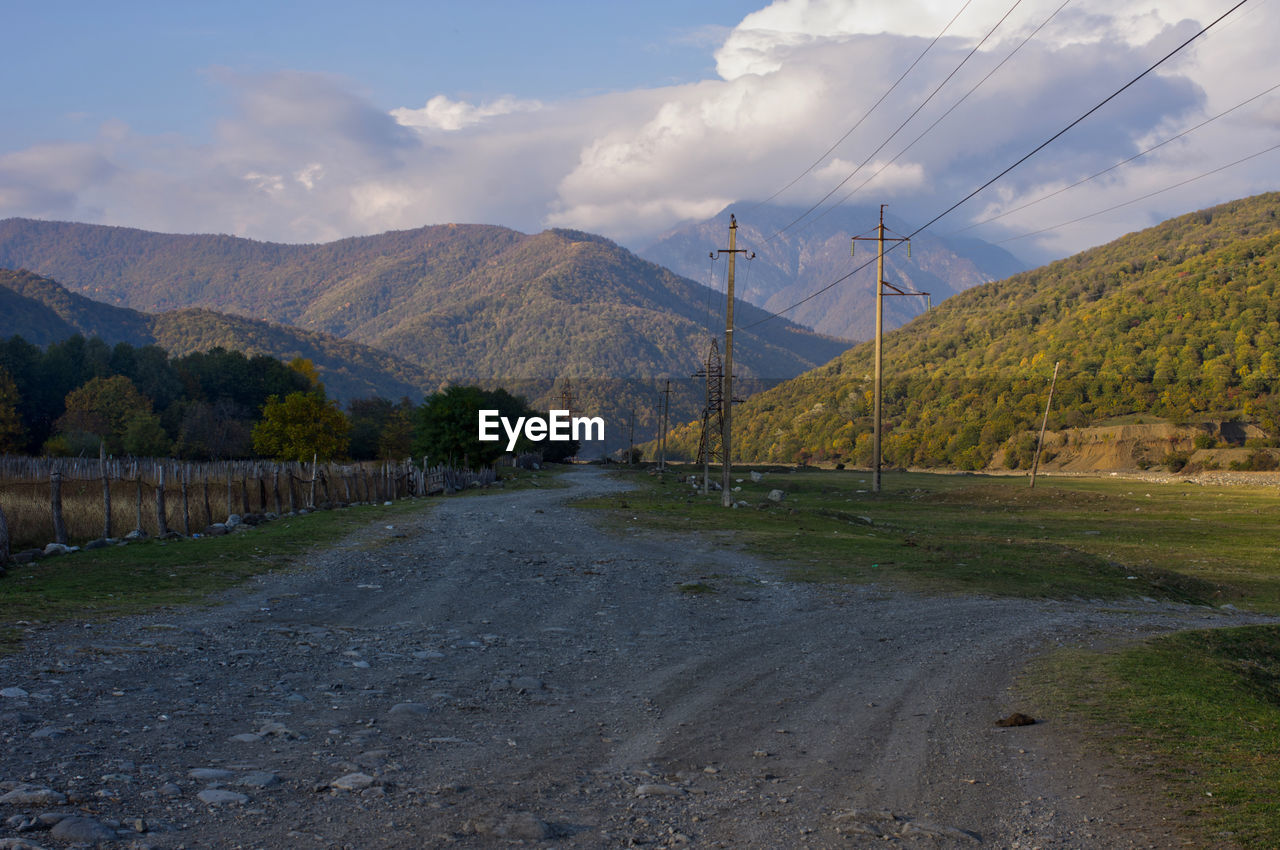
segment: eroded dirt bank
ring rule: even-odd
[[[573,496],[622,488],[595,468],[568,473],[569,490],[495,492],[442,501],[412,521],[368,528],[299,573],[267,577],[234,594],[228,605],[41,632],[20,655],[0,660],[0,819],[0,839],[59,849],[94,835],[136,848],[382,848],[540,846],[569,848],[647,846],[759,848],[822,847],[1170,847],[1159,818],[1126,806],[1124,794],[1072,769],[1052,742],[1052,723],[998,730],[992,720],[1016,709],[1005,688],[1032,651],[1055,643],[1241,620],[1236,616],[1141,603],[1105,607],[983,598],[926,598],[869,588],[822,588],[783,583],[775,570],[707,537],[663,538],[644,531],[611,537],[562,502]],[[708,576],[716,593],[682,593],[678,584]]]

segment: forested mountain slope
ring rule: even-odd
[[[1049,427],[1084,425],[1122,414],[1147,413],[1179,422],[1218,413],[1239,414],[1274,438],[1280,435],[1279,353],[1280,335],[1280,193],[1236,201],[1180,217],[1044,267],[966,291],[885,337],[885,461],[896,465],[983,467],[1010,435],[1038,425],[1055,361],[1062,364]],[[780,461],[816,459],[868,461],[871,425],[872,346],[864,343],[823,366],[745,402],[734,418],[737,444],[743,458]],[[697,436],[686,427],[678,444],[686,449]]]
[[[154,314],[103,304],[66,290],[55,281],[32,272],[0,269],[0,338],[19,336],[40,346],[76,335],[99,337],[110,344],[125,342],[135,346],[158,344],[174,357],[219,347],[252,355],[265,354],[285,361],[299,356],[313,360],[329,394],[341,399],[380,395],[390,398],[408,396],[415,399],[434,389],[437,381],[420,368],[378,350],[332,336],[203,309],[187,309]]]

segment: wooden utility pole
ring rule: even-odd
[[[1055,367],[1047,400],[1041,428],[1038,437],[1030,480],[1030,487],[1034,489],[1040,454],[1047,425],[1047,421],[1053,396],[1060,363],[1060,361],[1056,361]]]
[[[736,253],[746,253],[745,249],[736,249],[736,218],[731,214],[729,232],[729,247],[717,253],[728,253],[727,286],[727,297],[723,388],[722,397],[723,416],[722,441],[723,460],[722,469],[722,505],[730,508],[733,504],[731,488],[731,435],[733,394],[732,390],[733,368],[734,293]]]
[[[885,238],[884,209],[887,205],[881,204],[879,222],[874,240],[878,243],[877,268],[874,364],[873,460],[873,492],[881,492],[882,438],[882,367],[883,301],[885,287],[888,286],[900,295],[927,295],[927,293],[907,292],[889,284],[884,278],[884,266],[885,242],[904,242],[909,240],[905,237]],[[872,241],[872,237],[854,236],[853,242],[861,240]]]

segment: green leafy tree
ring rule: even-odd
[[[408,457],[412,452],[414,431],[412,419],[408,410],[397,408],[388,417],[378,437],[377,452],[379,458],[388,460]]]
[[[417,411],[413,447],[415,455],[426,455],[433,464],[443,462],[473,467],[491,464],[506,452],[507,439],[505,435],[498,441],[479,441],[479,410],[493,409],[512,422],[519,418],[534,415],[523,399],[502,390],[487,391],[475,386],[453,385],[427,398]],[[516,451],[527,450],[532,445],[522,439]]]
[[[254,451],[260,455],[280,460],[310,462],[314,456],[321,460],[331,460],[345,455],[348,447],[350,424],[335,402],[327,401],[315,393],[293,392],[281,399],[272,395],[263,407],[262,418],[254,427],[252,432]]]
[[[158,416],[149,412],[143,412],[132,417],[126,422],[120,442],[126,454],[142,457],[165,457],[170,456],[173,444],[162,425]]]
[[[139,391],[126,376],[94,377],[69,393],[65,401],[66,412],[57,420],[58,432],[69,444],[73,452],[78,454],[90,445],[95,449],[100,442],[110,454],[127,453],[124,437],[130,422],[139,416],[153,416],[151,401]]]

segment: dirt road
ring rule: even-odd
[[[20,655],[0,660],[0,839],[57,849],[97,835],[121,848],[384,848],[542,846],[570,848],[659,847],[1170,847],[1157,818],[1081,766],[1074,775],[1053,737],[1053,718],[1034,726],[999,730],[992,721],[1016,709],[1005,689],[1031,653],[1059,642],[1235,621],[1231,615],[1145,603],[1105,606],[975,598],[926,598],[872,588],[830,588],[789,584],[771,567],[708,537],[662,538],[641,530],[611,536],[565,500],[624,487],[595,468],[568,473],[569,489],[485,493],[441,501],[411,521],[372,526],[298,572],[262,578],[221,606],[41,632]],[[715,593],[692,593],[678,585],[702,579]]]

